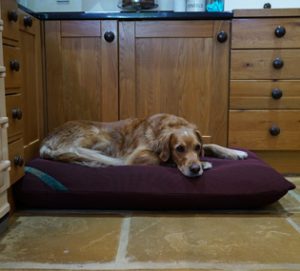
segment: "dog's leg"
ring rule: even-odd
[[[95,150],[88,149],[79,147],[61,148],[57,150],[53,150],[47,147],[48,146],[43,146],[40,150],[40,156],[43,158],[57,160],[65,162],[74,163],[84,165],[91,167],[97,167],[113,165],[114,166],[124,165],[123,161],[117,158],[106,156]]]
[[[221,145],[213,144],[204,144],[203,146],[205,155],[220,158],[226,158],[236,160],[240,160],[245,159],[249,156],[248,155],[246,152],[232,149],[220,146]]]
[[[125,162],[128,165],[132,165],[136,164],[141,165],[158,165],[160,164],[160,160],[158,156],[152,151],[144,147],[139,147],[133,151],[127,158]]]

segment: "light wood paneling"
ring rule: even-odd
[[[286,49],[284,50],[232,50],[231,55],[231,79],[288,79],[296,79],[300,78],[300,69],[297,68],[300,62],[300,49],[292,49],[290,50]],[[273,62],[276,58],[280,58],[284,63],[283,67],[280,69],[275,69],[273,66]]]
[[[294,48],[300,48],[300,18],[278,18],[274,19],[237,19],[233,20],[232,29],[232,49],[249,48],[267,48],[285,48],[289,49]],[[279,38],[275,35],[275,30],[278,26],[284,27],[286,32],[283,37]]]
[[[298,109],[300,106],[300,81],[294,80],[287,81],[251,80],[241,80],[239,81],[235,80],[231,81],[230,100],[230,108],[233,109]],[[272,98],[272,91],[277,90],[275,89],[282,91],[282,97],[278,99]]]
[[[100,21],[84,21],[80,20],[82,21],[62,21],[61,24],[61,37],[99,37],[101,36],[101,32]]]
[[[10,95],[6,96],[6,105],[8,117],[9,118],[8,137],[10,142],[14,140],[17,136],[18,137],[22,136],[24,124],[23,119],[23,99],[22,94],[19,94],[15,95]],[[20,111],[22,115],[19,119],[13,117],[13,111],[16,110]]]
[[[212,142],[227,145],[227,126],[228,62],[229,51],[228,43],[218,43],[215,38],[218,32],[222,30],[229,32],[229,22],[204,22],[203,26],[198,20],[197,24],[200,30],[195,33],[195,25],[191,22],[190,36],[187,21],[180,28],[180,22],[176,22],[177,28],[176,32],[173,24],[168,28],[168,22],[164,25],[154,22],[147,24],[143,22],[121,22],[120,32],[120,118],[135,117],[143,117],[160,112],[172,113],[184,117],[198,126],[203,134],[212,137]],[[210,35],[205,39],[201,34],[201,26],[205,29],[209,28]],[[137,29],[145,26],[145,32]]]
[[[18,92],[21,90],[16,90],[16,89],[21,87],[22,81],[22,71],[23,69],[21,59],[21,53],[20,48],[16,47],[13,47],[5,45],[3,46],[4,60],[4,64],[6,68],[6,74],[5,83],[6,93],[14,92]],[[11,66],[11,62],[16,60],[19,64],[19,70],[17,71],[12,69]]]
[[[21,11],[19,11],[20,17],[20,42],[23,70],[23,80],[22,89],[23,93],[24,131],[24,149],[25,161],[29,160],[38,154],[40,142],[44,135],[43,130],[43,120],[44,116],[43,111],[43,101],[42,74],[41,51],[40,21],[32,17],[32,27],[24,27],[24,16],[29,16]]]
[[[47,111],[48,131],[67,121],[77,119],[85,119],[99,121],[112,121],[118,119],[118,61],[117,56],[118,44],[118,38],[117,25],[116,21],[112,21],[100,24],[103,31],[111,31],[115,33],[116,39],[111,43],[106,42],[103,37],[97,36],[93,37],[85,35],[81,36],[82,30],[75,32],[76,28],[72,28],[72,35],[61,35],[61,29],[65,22],[55,21],[47,21],[45,24],[46,63],[47,87]],[[92,29],[96,26],[92,21]],[[100,27],[98,33],[102,33]],[[71,21],[67,24],[72,25]]]
[[[246,111],[230,110],[229,127],[229,146],[234,146],[236,147],[241,146],[253,150],[300,150],[300,110],[248,110]],[[273,126],[280,128],[280,134],[276,136],[271,136],[269,129]]]

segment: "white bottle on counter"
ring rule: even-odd
[[[187,0],[186,6],[186,10],[189,11],[205,11],[205,2],[207,1],[203,0]]]
[[[173,10],[176,12],[185,12],[186,10],[186,0],[174,0],[174,6]]]

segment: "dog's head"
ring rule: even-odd
[[[203,168],[200,159],[202,152],[202,144],[203,146],[201,135],[199,131],[195,129],[191,128],[181,128],[173,131],[165,137],[162,141],[162,146],[160,155],[160,159],[165,162],[170,160],[176,164],[178,168],[185,176],[190,177],[195,177],[199,176],[203,174]]]

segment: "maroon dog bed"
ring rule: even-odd
[[[296,188],[293,184],[287,181],[284,177],[258,158],[255,154],[249,152],[249,159],[235,161],[225,159],[207,158],[203,159],[212,163],[214,168],[205,171],[202,176],[195,178],[186,178],[177,168],[160,166],[126,166],[99,168],[92,168],[37,158],[28,163],[29,171],[14,187],[14,191],[18,205],[27,208],[74,209],[122,209],[145,210],[175,210],[186,209],[190,210],[209,209],[238,209],[262,207],[278,200],[290,190]],[[42,180],[45,177],[59,184],[55,187]]]

